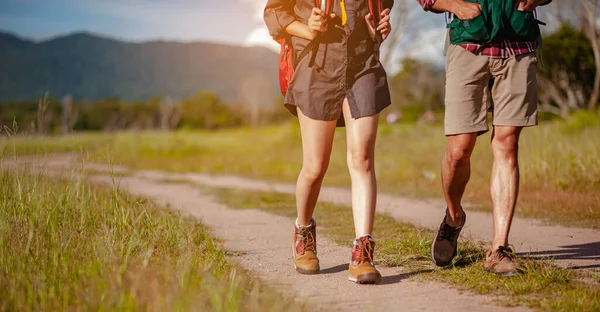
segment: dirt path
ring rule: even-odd
[[[514,218],[511,234],[511,242],[519,253],[528,253],[533,256],[548,257],[554,258],[557,265],[575,268],[600,270],[600,231],[596,230],[545,225],[541,222],[533,219]],[[149,170],[130,172],[126,167],[97,164],[79,164],[87,170],[106,172],[110,171],[122,174],[129,174],[144,179],[158,180],[187,181],[206,186],[263,191],[272,191],[290,194],[295,194],[295,187],[291,184],[266,181],[233,176],[219,176],[197,173],[171,173]],[[429,228],[437,228],[444,213],[445,205],[442,201],[429,201],[409,199],[397,196],[385,194],[379,194],[378,199],[378,212],[387,213],[398,220]],[[482,212],[468,211],[468,216],[463,235],[469,238],[480,241],[491,241],[492,233],[492,219],[490,213]],[[324,187],[320,196],[320,200],[345,205],[351,205],[351,194],[348,188]],[[73,156],[67,155],[61,155],[50,158],[36,159],[35,163],[52,167],[73,167],[75,163]]]
[[[420,282],[410,277],[420,272],[409,272],[401,268],[380,268],[384,277],[382,286],[361,286],[347,281],[347,266],[350,251],[349,247],[341,247],[323,238],[319,238],[319,252],[323,274],[310,276],[296,274],[292,264],[291,237],[293,220],[258,210],[234,210],[216,202],[210,195],[202,193],[201,189],[183,181],[176,183],[164,180],[180,177],[169,173],[151,172],[140,172],[122,176],[118,179],[120,187],[131,193],[150,199],[163,206],[168,205],[186,215],[197,218],[212,229],[214,235],[224,240],[226,249],[231,252],[233,260],[272,287],[291,297],[310,304],[312,308],[322,311],[484,311],[529,311],[523,307],[507,308],[495,306],[492,297],[460,292],[446,285],[432,282]],[[72,175],[71,170],[64,168],[72,165],[68,159],[54,159],[42,165],[46,173]],[[105,174],[92,174],[87,178],[94,182],[112,184],[114,179]],[[88,166],[95,171],[105,171],[106,167],[100,165]],[[121,171],[125,168],[113,168],[117,171]]]

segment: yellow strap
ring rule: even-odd
[[[340,5],[342,13],[342,26],[345,26],[347,21],[347,15],[344,2],[345,1],[341,0],[340,3]]]

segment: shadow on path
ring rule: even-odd
[[[519,253],[518,256],[528,256],[534,259],[545,259],[570,260],[589,260],[600,261],[600,241],[591,243],[574,245],[561,246],[557,250],[536,251]],[[600,268],[600,263],[596,264],[581,266],[574,266],[573,269],[589,269]]]
[[[332,274],[339,273],[343,271],[348,270],[348,264],[346,263],[347,264],[342,264],[332,267],[325,269],[320,271],[320,274]]]
[[[413,271],[390,276],[383,276],[382,283],[382,285],[385,285],[398,283],[405,279],[407,279],[413,276],[414,276],[431,272],[435,271],[432,269],[423,269],[421,270]]]

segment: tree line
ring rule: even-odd
[[[213,130],[231,127],[260,125],[280,122],[290,117],[288,112],[282,112],[280,108],[282,99],[275,99],[270,103],[257,106],[238,103],[225,103],[213,92],[200,92],[192,97],[180,101],[167,97],[158,97],[143,101],[126,101],[115,97],[96,101],[84,100],[74,100],[69,94],[59,98],[49,94],[36,101],[28,101],[0,103],[0,125],[4,132],[31,134],[65,134],[76,131],[102,131],[149,130],[202,129]]]

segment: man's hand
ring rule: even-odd
[[[515,7],[520,11],[531,11],[535,10],[538,6],[547,2],[547,0],[515,0]]]
[[[392,30],[390,22],[390,9],[385,9],[381,14],[381,18],[378,25],[376,29],[372,26],[372,17],[370,13],[365,16],[365,19],[368,26],[369,33],[372,39],[375,40],[375,36],[377,31],[381,33],[383,41],[388,37]]]
[[[466,2],[462,0],[454,1],[454,4],[451,9],[451,12],[456,15],[459,19],[464,20],[470,20],[480,15],[481,13],[481,5],[474,3],[470,2]]]

